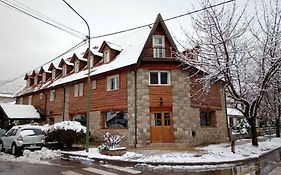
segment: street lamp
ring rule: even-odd
[[[90,58],[91,54],[90,49],[90,28],[87,22],[73,7],[64,0],[62,1],[72,10],[86,23],[88,30],[88,36],[86,36],[86,38],[88,41],[88,52],[87,67],[88,71],[87,82],[87,109],[86,126],[86,152],[89,152],[89,131],[90,113],[90,83],[91,85],[90,78]]]

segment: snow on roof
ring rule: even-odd
[[[0,97],[13,98],[13,95],[12,94],[8,94],[0,93]]]
[[[122,47],[113,43],[109,42],[110,41],[105,41],[110,48],[115,50],[120,51],[122,50]]]
[[[244,116],[238,109],[232,108],[227,108],[227,115],[230,116]]]
[[[136,64],[138,60],[142,50],[149,35],[150,29],[149,27],[145,27],[130,33],[130,34],[124,36],[113,41],[111,42],[117,45],[120,45],[123,49],[120,54],[116,56],[115,60],[107,64],[103,64],[97,67],[93,67],[91,70],[90,76],[98,75],[99,74],[114,70],[131,65]],[[88,70],[84,70],[77,73],[72,74],[68,76],[60,78],[50,85],[50,87],[52,87],[69,82],[85,78],[87,77]]]
[[[13,104],[1,103],[0,105],[0,109],[2,109],[2,110],[9,119],[40,119],[40,115],[39,114],[35,108],[34,106],[30,105],[25,105]]]

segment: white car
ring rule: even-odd
[[[24,149],[29,149],[31,150],[40,149],[44,146],[45,142],[45,134],[40,126],[24,125],[20,126],[15,126],[13,127],[1,138],[0,143],[0,147],[1,151],[7,150],[11,150],[11,151],[13,155],[17,155],[21,153]]]

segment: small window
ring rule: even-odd
[[[164,36],[162,35],[154,35],[153,38],[153,57],[156,58],[161,58],[165,57],[165,43]]]
[[[74,87],[74,97],[83,96],[83,83],[79,83],[81,84],[76,84]]]
[[[151,71],[150,74],[149,79],[150,77],[150,85],[170,85],[170,72],[168,71]]]
[[[119,75],[117,75],[113,76],[107,77],[107,91],[109,91],[118,90],[119,88]]]
[[[78,59],[76,62],[75,60],[75,69],[74,67],[75,71],[74,69],[75,73],[79,72],[79,66],[80,68],[79,61]]]
[[[39,97],[41,101],[43,98],[44,94],[42,93],[40,93],[40,97]]]
[[[94,58],[90,58],[90,67],[93,67],[94,65]]]
[[[105,128],[127,128],[128,124],[128,116],[127,112],[119,111],[117,112],[107,112],[103,115],[105,115]]]
[[[38,81],[38,76],[35,76],[34,79],[34,84],[37,85]]]
[[[42,76],[42,82],[45,82],[46,80],[46,73],[44,72]]]
[[[30,79],[28,77],[26,86],[29,87],[30,87]]]
[[[64,76],[66,76],[67,72],[67,65],[63,65],[62,70],[63,77]]]
[[[203,126],[208,126],[215,127],[216,125],[215,112],[213,111],[209,112],[208,110],[208,112],[204,111],[200,111],[200,125]]]
[[[107,51],[104,51],[103,55],[104,63],[106,63],[110,62],[110,57],[109,50],[105,50]]]
[[[151,125],[154,126],[162,126],[162,124],[161,113],[153,113],[152,116],[151,121]]]
[[[21,96],[20,101],[20,102],[18,103],[23,104],[23,96],[22,98]]]
[[[31,105],[32,103],[32,95],[30,96],[28,96],[28,105]]]
[[[94,80],[92,82],[92,89],[94,89],[95,90],[97,86],[97,82],[98,81]]]
[[[55,91],[56,90],[51,90],[50,93],[50,101],[55,101],[56,96]]]
[[[52,79],[55,79],[56,75],[56,69],[53,69],[52,72]]]

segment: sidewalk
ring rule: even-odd
[[[91,148],[88,153],[84,151],[62,152],[63,157],[80,157],[100,161],[115,163],[132,164],[130,165],[140,164],[163,165],[175,165],[198,166],[210,165],[219,166],[226,166],[225,163],[229,166],[244,164],[248,162],[257,161],[261,157],[274,152],[278,152],[281,147],[281,138],[273,138],[270,140],[265,140],[259,143],[259,147],[255,147],[251,145],[250,141],[244,140],[237,144],[235,148],[237,153],[232,153],[230,148],[230,144],[226,143],[222,144],[214,144],[203,147],[195,147],[194,150],[196,151],[184,150],[164,150],[156,149],[152,150],[138,149],[128,150],[125,155],[119,156],[108,156],[100,154],[97,148]]]

